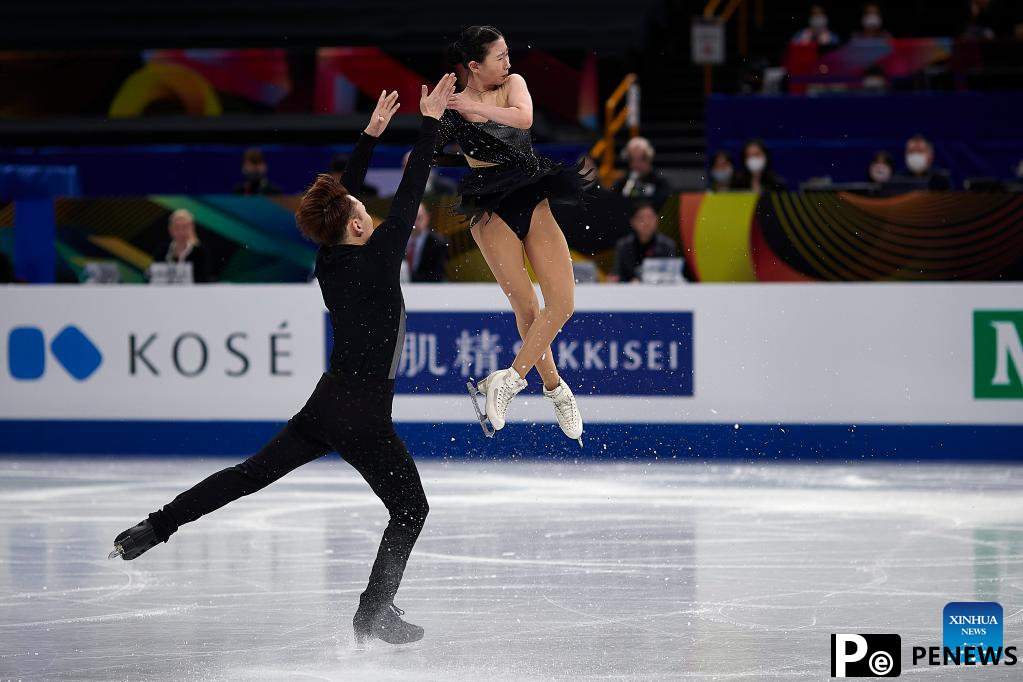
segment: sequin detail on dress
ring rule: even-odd
[[[480,123],[468,122],[454,110],[449,110],[441,117],[436,152],[440,153],[444,146],[453,140],[457,142],[464,154],[476,160],[495,165],[473,168],[458,186],[462,201],[453,208],[474,223],[485,214],[494,211],[510,193],[538,182],[543,182],[543,194],[551,203],[582,204],[584,192],[594,184],[594,177],[580,174],[581,166],[569,168],[536,154],[533,148],[530,131],[489,121]]]

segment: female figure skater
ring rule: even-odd
[[[303,197],[295,219],[304,235],[319,243],[315,271],[333,327],[335,342],[328,372],[324,374],[306,404],[261,451],[240,464],[218,472],[180,495],[136,526],[117,535],[111,557],[136,558],[186,524],[242,496],[256,492],[296,468],[335,450],[363,476],[390,514],[369,579],[353,621],[358,646],[375,637],[395,645],[421,640],[424,628],[407,623],[393,603],[408,557],[426,519],[428,506],[414,462],[393,427],[391,415],[395,373],[404,340],[405,312],[398,274],[428,176],[440,118],[455,87],[455,74],[445,75],[430,94],[423,85],[420,108],[424,117],[419,136],[386,220],[377,229],[356,193],[360,192],[374,144],[397,109],[397,93],[381,94],[369,126],[360,138],[341,182],[322,173]]]
[[[532,101],[524,78],[510,72],[509,48],[501,32],[492,26],[473,26],[463,31],[458,40],[449,46],[449,60],[466,68],[468,74],[464,89],[450,98],[447,111],[441,118],[439,146],[456,139],[472,172],[459,184],[460,202],[457,209],[471,220],[471,232],[494,276],[511,303],[523,343],[511,366],[493,373],[478,384],[479,391],[486,394],[486,413],[495,429],[504,428],[509,403],[527,384],[524,376],[535,366],[544,383],[544,395],[553,402],[560,429],[570,438],[581,439],[583,424],[573,392],[559,376],[550,344],[574,311],[574,276],[567,242],[551,211],[551,202],[581,203],[583,192],[594,183],[590,176],[582,176],[577,168],[566,168],[534,153],[530,133],[533,117]],[[545,305],[542,311],[523,261],[523,248],[537,275]]]

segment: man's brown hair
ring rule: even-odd
[[[331,245],[340,243],[346,236],[348,222],[352,216],[354,205],[346,188],[330,174],[320,174],[315,181],[306,191],[295,214],[296,224],[305,237],[320,244]]]

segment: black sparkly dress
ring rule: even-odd
[[[452,165],[451,158],[440,153],[444,146],[453,140],[459,144],[464,160],[459,159],[459,164],[468,163],[471,172],[459,183],[460,202],[453,207],[473,224],[485,214],[494,213],[507,223],[520,239],[526,239],[533,211],[537,204],[547,198],[551,203],[582,205],[584,193],[595,183],[593,177],[580,174],[581,165],[569,168],[536,154],[532,145],[530,131],[489,121],[480,123],[467,121],[456,111],[447,109],[440,119],[436,163],[440,165]]]

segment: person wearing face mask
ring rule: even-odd
[[[963,38],[974,40],[1019,39],[1023,38],[1023,4],[1016,0],[968,0],[969,10],[969,19],[962,35]]]
[[[854,34],[854,39],[891,39],[893,35],[883,28],[883,23],[881,9],[879,4],[875,2],[869,2],[864,5],[861,23],[861,30]]]
[[[828,29],[828,16],[823,6],[819,4],[813,4],[810,8],[808,26],[795,34],[790,42],[797,44],[815,44],[819,46],[835,46],[840,43],[839,36]]]
[[[243,181],[237,184],[234,189],[234,194],[243,195],[274,195],[283,193],[281,188],[267,178],[267,164],[261,149],[257,147],[253,147],[246,150],[243,155],[241,170],[244,177]]]
[[[890,154],[885,151],[876,151],[870,163],[868,170],[868,178],[869,182],[879,185],[883,185],[891,180],[894,174],[894,162]]]
[[[787,188],[785,179],[775,173],[771,167],[769,154],[762,142],[758,140],[750,140],[745,144],[743,155],[744,167],[735,177],[731,188],[737,190],[750,190],[758,193],[764,191],[785,191]]]
[[[946,191],[952,189],[948,170],[934,168],[934,153],[933,146],[929,140],[921,135],[915,135],[907,141],[905,149],[905,161],[907,172],[898,178],[905,184],[918,184],[920,188],[935,191]]]
[[[717,192],[731,191],[734,175],[734,164],[731,157],[727,152],[720,150],[714,154],[711,164],[708,180],[708,191]]]

